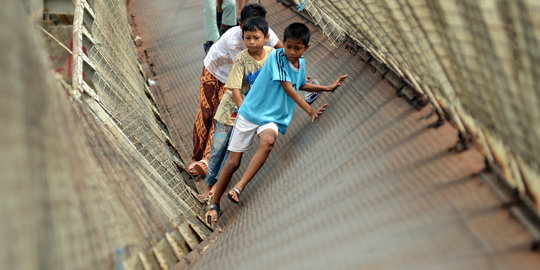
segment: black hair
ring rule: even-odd
[[[242,24],[246,22],[248,18],[259,17],[265,19],[266,14],[266,10],[263,6],[258,4],[253,3],[251,4],[245,5],[241,11],[240,21]]]
[[[260,30],[263,34],[265,38],[268,34],[269,29],[268,24],[264,18],[258,17],[252,17],[254,18],[250,18],[247,20],[245,22],[242,26],[242,37],[245,31],[255,31]]]
[[[284,34],[283,42],[284,42],[288,39],[290,39],[299,40],[303,42],[303,44],[307,46],[309,43],[310,38],[311,34],[309,29],[306,25],[302,23],[297,22],[291,24],[285,29]]]

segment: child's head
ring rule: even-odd
[[[262,6],[261,5],[252,3],[252,4],[245,5],[241,12],[240,21],[240,25],[242,25],[250,18],[256,17],[260,17],[265,20],[266,13],[266,9]]]
[[[285,54],[290,62],[294,64],[298,61],[305,51],[309,48],[310,32],[309,28],[305,24],[301,23],[292,23],[285,29],[283,38]]]
[[[254,17],[249,19],[242,25],[242,31],[243,35],[244,35],[246,31],[251,32],[261,31],[263,35],[263,36],[267,36],[269,31],[269,27],[267,22],[264,18],[258,17]]]
[[[269,37],[268,32],[268,24],[263,18],[259,17],[254,17],[247,20],[242,26],[242,35],[245,45],[249,52],[256,52],[263,48],[264,44],[268,41]]]
[[[298,23],[293,23],[288,26],[287,27],[284,32],[284,35],[283,42],[285,42],[290,39],[302,41],[302,43],[306,46],[310,45],[309,44],[310,36],[311,34],[309,29],[305,24],[297,22]]]

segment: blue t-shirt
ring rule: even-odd
[[[266,62],[241,106],[238,113],[248,120],[258,125],[263,125],[272,122],[276,123],[280,132],[284,135],[292,119],[295,107],[295,103],[291,97],[286,93],[281,84],[281,81],[289,81],[297,92],[306,83],[305,62],[303,55],[299,60],[300,64],[300,68],[296,69],[287,59],[283,48],[272,51],[269,55]]]

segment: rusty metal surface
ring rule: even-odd
[[[540,255],[529,249],[533,240],[526,231],[502,206],[501,202],[477,174],[484,169],[484,158],[475,148],[459,152],[449,151],[458,141],[457,132],[448,122],[437,128],[428,127],[437,120],[429,105],[418,111],[397,95],[391,79],[372,69],[342,45],[338,48],[331,47],[318,30],[311,25],[313,31],[312,46],[305,56],[309,74],[323,83],[330,83],[338,74],[349,73],[350,77],[340,89],[332,94],[322,94],[315,106],[328,102],[329,106],[324,115],[313,125],[304,111],[298,110],[286,135],[280,135],[269,160],[243,193],[241,206],[231,205],[226,199],[222,200],[224,231],[190,266],[194,269],[513,269],[539,269]],[[132,0],[129,6],[137,31],[143,41],[141,48],[149,55],[167,123],[176,143],[191,150],[191,129],[196,110],[199,80],[204,54],[202,48],[204,41],[201,1],[156,0],[152,1]],[[281,4],[271,1],[262,1],[268,11],[267,19],[278,37],[289,23],[303,19]],[[245,155],[243,164],[233,179],[233,183],[239,179],[255,149],[256,145]]]

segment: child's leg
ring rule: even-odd
[[[241,152],[230,152],[229,158],[228,158],[226,163],[219,176],[217,183],[213,187],[213,193],[211,197],[211,203],[219,204],[220,200],[232,177],[233,173],[237,170],[240,165],[241,160],[243,153]],[[218,221],[218,214],[216,210],[212,210],[208,212],[211,215],[214,222]]]
[[[222,163],[217,173],[216,172],[216,176],[214,182],[214,183],[217,182],[219,174],[220,174],[223,169],[230,154],[230,151],[226,150],[228,151],[225,151],[225,155],[224,155]]]
[[[214,187],[214,192],[211,201],[213,203],[219,203],[220,200],[231,179],[233,174],[240,166],[241,160],[243,153],[241,152],[231,152],[224,167],[220,174],[216,183]]]
[[[219,204],[220,200],[232,177],[233,173],[237,170],[240,165],[241,159],[244,151],[246,151],[250,146],[255,132],[259,126],[246,120],[240,115],[238,115],[230,137],[228,149],[229,153],[226,163],[219,174],[217,182],[212,188],[213,192],[211,199],[212,204]],[[216,210],[211,210],[207,213],[211,215],[214,221],[218,220],[218,214]]]
[[[219,86],[214,93],[209,102],[211,102],[211,106],[210,106],[212,109],[211,116],[213,120],[220,102],[223,96],[226,91],[224,84],[218,81],[218,86]],[[210,156],[215,130],[215,125],[212,125],[211,130],[210,128],[209,135],[208,140],[207,140],[205,149],[203,153],[203,159],[204,159],[208,160]]]
[[[251,160],[244,174],[239,182],[234,186],[242,192],[245,187],[252,179],[258,171],[265,163],[272,149],[274,144],[277,137],[277,126],[276,130],[272,129],[266,129],[259,133],[260,143],[259,147],[256,153]],[[238,194],[232,190],[229,194],[234,200],[239,201]]]
[[[221,169],[226,161],[225,158],[227,153],[227,149],[230,136],[232,130],[232,126],[226,125],[216,122],[215,134],[214,139],[212,145],[212,151],[210,157],[209,167],[208,174],[206,179],[206,183],[210,186],[212,186],[216,183],[218,174]]]
[[[227,150],[224,157],[220,168],[219,169],[218,173],[217,173],[213,182],[214,182],[214,185],[218,181],[218,177],[223,169],[227,161],[231,151]],[[214,193],[214,187],[215,186],[212,186],[209,191],[208,196],[212,196]]]
[[[200,199],[204,199],[208,197],[208,194],[210,190],[216,183],[217,174],[221,168],[225,156],[227,151],[228,142],[232,128],[232,126],[226,125],[216,122],[215,127],[215,132],[213,141],[211,153],[209,159],[208,169],[206,177],[206,182],[205,189],[202,194],[198,195]]]

